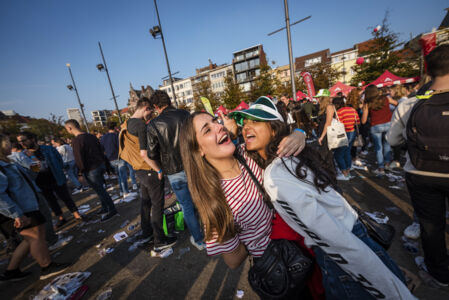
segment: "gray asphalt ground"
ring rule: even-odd
[[[95,213],[100,207],[98,199],[91,189],[73,196],[78,206],[89,203],[91,210],[86,214],[92,221],[82,224],[76,224],[65,208],[65,213],[70,222],[61,228],[62,236],[73,235],[73,239],[67,246],[51,252],[56,262],[74,262],[67,272],[84,271],[92,272],[90,277],[85,282],[89,289],[82,299],[94,299],[108,288],[112,288],[112,299],[238,299],[237,293],[243,293],[243,299],[258,299],[257,295],[252,291],[247,281],[248,259],[238,270],[230,270],[219,257],[208,257],[204,251],[199,251],[190,244],[188,231],[178,233],[178,243],[174,246],[174,253],[166,258],[151,257],[149,249],[138,248],[133,251],[128,250],[132,244],[124,240],[115,243],[112,235],[125,230],[130,237],[137,233],[138,229],[128,230],[129,224],[135,224],[140,221],[140,204],[138,199],[127,203],[122,203],[117,206],[120,215],[105,223],[95,222],[99,218]],[[404,249],[401,237],[404,228],[411,223],[413,211],[405,184],[402,180],[385,177],[376,177],[371,171],[355,170],[351,174],[355,177],[349,182],[339,182],[347,199],[350,203],[370,212],[380,211],[389,217],[390,222],[397,230],[394,242],[389,251],[395,261],[412,274],[417,275],[418,269],[414,262],[414,257],[420,254],[413,254]],[[39,292],[51,279],[39,281],[39,266],[29,257],[22,265],[22,269],[33,272],[32,276],[23,281],[4,284],[0,285],[1,299],[28,299]],[[437,289],[429,287],[416,276],[417,287],[413,293],[420,299],[449,299],[449,289]],[[0,272],[6,268],[5,248],[0,250]],[[101,257],[99,250],[110,247],[115,250]],[[373,169],[373,159],[361,158]],[[175,200],[173,196],[167,199],[167,205]],[[118,195],[117,184],[111,194]],[[391,174],[399,176],[403,173],[399,170]],[[120,228],[125,221],[130,221],[127,226]]]

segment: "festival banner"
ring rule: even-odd
[[[200,98],[203,104],[205,109],[209,114],[214,115],[214,113],[211,106],[210,102],[206,97],[202,97],[202,95]]]
[[[315,91],[312,77],[310,73],[308,72],[302,72],[301,75],[303,77],[305,84],[306,82],[308,92],[308,96],[311,98],[315,96]]]

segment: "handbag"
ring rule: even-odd
[[[359,127],[358,127],[356,115],[354,115],[355,120],[356,136],[356,137],[353,144],[354,147],[363,147],[365,143],[364,142],[363,136],[360,134]]]
[[[345,129],[344,124],[339,121],[338,115],[334,107],[336,118],[337,119],[333,118],[332,121],[331,125],[327,127],[327,137],[329,151],[330,150],[348,145],[348,140]]]
[[[248,281],[255,292],[263,299],[279,299],[286,298],[290,295],[297,295],[303,290],[306,285],[306,281],[312,270],[313,264],[312,260],[306,256],[298,246],[292,241],[282,239],[280,240],[272,240],[263,254],[260,258],[255,259],[248,272]],[[270,201],[264,190],[242,156],[235,152],[235,157],[244,167],[250,176],[259,191],[264,197],[265,202]]]
[[[300,248],[292,241],[282,239],[280,240],[272,240],[265,251],[262,257],[258,258],[251,267],[248,272],[248,280],[253,290],[263,299],[281,299],[299,295],[302,290],[306,287],[306,281],[312,269],[312,261],[307,257],[303,255]]]
[[[353,207],[359,215],[359,219],[363,224],[366,228],[369,236],[386,250],[388,250],[392,243],[395,233],[395,228],[389,224],[379,223],[372,218],[356,207]]]

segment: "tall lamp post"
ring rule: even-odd
[[[116,110],[117,110],[119,121],[120,125],[122,122],[122,120],[119,108],[117,104],[116,98],[111,81],[108,70],[107,66],[102,49],[101,44],[102,43],[98,42],[99,47],[103,62],[103,64],[97,64],[97,68],[100,72],[104,69],[107,75],[107,76],[112,94]]]
[[[77,98],[80,108],[82,114],[83,120],[85,124],[87,132],[89,133],[89,129],[84,111],[84,104],[82,104],[80,99],[76,85],[74,79],[73,75],[71,71],[71,67],[70,63],[67,63],[66,65],[68,69],[69,73],[71,77],[72,83],[74,85],[67,85],[67,88],[70,90],[75,90]]]
[[[343,55],[341,59],[342,59],[342,63],[343,79],[343,83],[346,84],[345,79],[346,72],[345,67],[345,60],[347,58]]]
[[[284,9],[286,26],[268,34],[268,36],[272,35],[286,28],[287,34],[288,50],[289,54],[289,58],[290,74],[292,85],[292,96],[296,101],[296,96],[295,75],[295,70],[293,60],[292,48],[290,27],[311,18],[311,16],[308,16],[291,24],[290,25],[289,13],[288,4],[287,0],[284,0]]]
[[[155,40],[159,34],[160,35],[162,41],[165,57],[166,62],[172,90],[173,94],[173,97],[176,107],[178,107],[173,81],[172,75],[171,72],[167,53],[163,34],[160,21],[157,5],[156,0],[154,0],[155,7],[159,26],[155,26],[149,30],[150,34],[152,35]]]

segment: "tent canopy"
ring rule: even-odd
[[[409,78],[400,77],[395,75],[387,70],[375,80],[372,82],[364,86],[364,88],[369,85],[376,85],[377,87],[381,87],[394,85],[401,84],[410,83],[419,81],[419,77]]]
[[[247,109],[249,108],[248,104],[243,101],[237,106],[237,107],[232,110],[228,111],[231,112],[233,112],[234,111]]]
[[[354,87],[350,86],[342,83],[343,82],[338,81],[337,83],[330,88],[329,87],[330,94],[331,92],[331,97],[334,97],[338,94],[336,93],[342,92],[344,96],[347,96],[350,91],[356,87]]]

